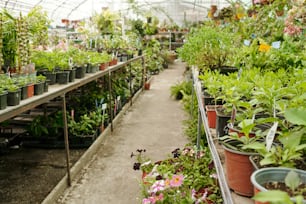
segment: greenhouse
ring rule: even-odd
[[[86,0],[0,0],[0,162],[0,203],[10,204],[17,203],[66,204],[70,203],[159,204],[306,204],[306,41],[306,1],[300,0]]]

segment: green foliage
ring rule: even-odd
[[[174,158],[169,158],[155,163],[155,165],[150,172],[146,172],[147,174],[143,179],[142,186],[143,188],[142,193],[144,198],[143,200],[149,199],[154,197],[162,203],[186,203],[203,202],[222,203],[223,201],[220,195],[220,191],[216,177],[215,170],[212,166],[212,162],[208,148],[198,149],[191,147],[187,147],[182,150],[177,149],[172,152]],[[156,188],[159,183],[160,188]],[[158,195],[162,194],[162,196]]]
[[[272,204],[294,204],[294,202],[290,200],[290,197],[286,192],[278,190],[268,190],[270,191],[261,192],[257,193],[252,199],[253,199],[260,202],[269,202]],[[296,199],[296,204],[302,204],[303,202],[303,197],[301,196],[297,196]]]
[[[192,82],[190,81],[184,81],[177,83],[177,84],[170,87],[171,95],[173,97],[177,100],[181,100],[183,97],[183,93],[185,93],[185,95],[191,95],[192,87]]]
[[[216,27],[208,26],[203,26],[203,27],[187,36],[187,42],[183,46],[183,47],[178,49],[178,53],[180,57],[190,65],[196,65],[200,69],[211,69],[218,68],[225,65],[232,65],[228,63],[229,59],[234,55],[234,51],[233,47],[237,44],[236,38],[232,33],[222,32],[220,28]]]
[[[25,20],[27,23],[31,41],[33,47],[37,47],[40,45],[47,45],[48,43],[48,28],[51,22],[48,17],[47,11],[43,11],[43,8],[40,6],[35,6],[35,7],[31,9],[25,18]]]

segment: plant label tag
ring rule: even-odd
[[[240,68],[238,72],[237,79],[239,80],[241,76],[242,72],[242,68]]]
[[[107,108],[107,104],[105,103],[103,104],[102,105],[102,110],[105,110]]]
[[[276,49],[280,49],[281,42],[279,41],[274,41],[276,42],[272,42],[272,47]]]
[[[250,46],[251,41],[249,40],[244,40],[244,42],[243,42],[245,46]]]
[[[257,114],[253,114],[252,119],[252,123],[254,123],[255,119],[255,115]]]
[[[231,125],[234,126],[234,123],[236,115],[237,110],[236,109],[234,105],[232,109],[231,120]]]
[[[71,117],[73,121],[74,119],[74,109],[72,109],[71,112]]]
[[[272,144],[273,143],[276,132],[278,126],[278,122],[274,122],[273,126],[270,129],[267,135],[266,140],[266,150],[269,151],[270,151]]]

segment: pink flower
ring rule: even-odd
[[[165,181],[163,180],[159,180],[157,181],[152,185],[150,191],[148,192],[155,193],[159,191],[163,191],[165,188]]]
[[[182,175],[173,175],[171,180],[170,181],[170,186],[173,187],[178,187],[182,185],[184,178],[184,176]]]
[[[151,204],[151,200],[152,200],[150,196],[149,198],[145,198],[142,200],[142,204]]]

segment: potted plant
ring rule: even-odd
[[[146,150],[138,149],[136,154],[132,153],[131,157],[136,156],[137,162],[132,166],[136,170],[140,169],[143,170],[141,186],[143,190],[142,191],[143,203],[148,203],[153,200],[164,203],[222,203],[223,199],[220,195],[220,190],[216,178],[215,169],[209,156],[209,151],[207,148],[203,149],[198,149],[191,147],[185,147],[182,151],[178,148],[172,151],[172,157],[156,162],[152,162],[151,159],[145,156]]]
[[[43,93],[44,91],[46,81],[47,77],[42,75],[38,75],[36,78],[36,81],[34,85],[34,95],[39,95]]]
[[[7,105],[10,106],[15,106],[20,104],[21,96],[21,91],[20,87],[15,84],[9,84],[6,86],[7,92],[8,90],[7,101]]]
[[[250,136],[252,130],[255,126],[254,122],[250,119],[246,119],[239,123],[239,128],[240,126],[242,133],[243,131],[243,136],[239,136],[238,133],[234,132],[220,138],[224,151],[225,159],[226,173],[229,187],[234,190],[237,194],[245,196],[253,196],[253,188],[251,183],[249,179],[253,171],[253,167],[249,159],[249,155],[254,155],[258,154],[254,151],[246,150],[244,148],[245,145],[251,144],[262,139],[262,134],[258,131],[254,136]]]
[[[261,204],[264,202],[271,201],[271,202],[283,199],[285,198],[283,196],[279,197],[273,197],[276,195],[283,195],[275,192],[274,196],[269,198],[259,195],[255,195],[259,192],[263,192],[273,190],[279,190],[284,191],[289,194],[291,198],[285,197],[287,200],[287,202],[284,201],[280,203],[293,203],[294,200],[297,203],[305,204],[306,202],[305,194],[306,176],[306,170],[295,169],[282,167],[270,167],[268,168],[264,168],[256,170],[251,176],[251,181],[254,186],[255,202],[257,204]]]
[[[7,106],[7,95],[8,93],[4,88],[0,87],[0,110],[4,110]]]
[[[247,145],[243,148],[253,149],[260,154],[256,156],[250,157],[250,159],[256,169],[272,166],[275,167],[279,166],[284,167],[304,169],[306,167],[305,162],[303,162],[305,155],[305,151],[306,146],[305,139],[303,139],[305,131],[306,124],[306,120],[304,118],[304,114],[306,114],[306,110],[304,109],[291,108],[286,110],[285,115],[285,119],[290,122],[296,126],[286,130],[279,131],[277,138],[277,143],[267,150],[266,144],[262,142],[256,142],[252,144]]]

